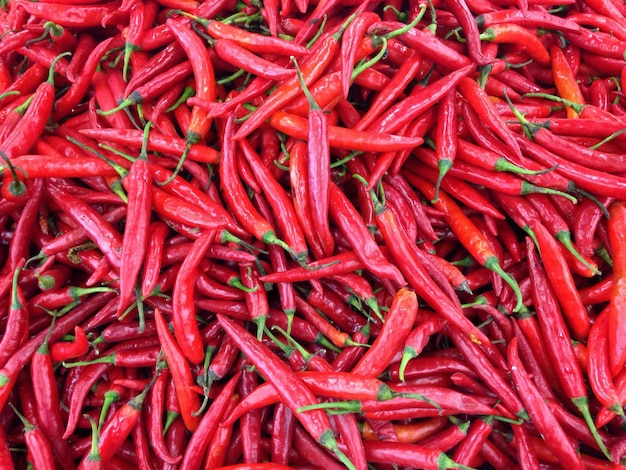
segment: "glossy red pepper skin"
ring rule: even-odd
[[[200,417],[194,414],[200,407],[200,401],[197,394],[191,388],[194,382],[189,365],[179,346],[174,339],[169,330],[164,318],[158,309],[155,312],[155,317],[159,339],[164,350],[164,355],[167,361],[181,408],[181,415],[188,430],[192,431],[196,430],[200,422]]]
[[[626,345],[622,335],[624,328],[623,310],[621,307],[624,300],[624,285],[626,265],[624,262],[623,241],[624,234],[622,230],[623,225],[626,221],[626,209],[621,203],[617,202],[609,206],[609,213],[611,216],[608,223],[608,231],[610,244],[613,256],[613,271],[610,301],[608,336],[609,340],[609,358],[611,375],[615,376],[622,368],[626,359]]]

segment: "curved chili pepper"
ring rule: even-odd
[[[22,288],[19,286],[18,279],[19,275],[23,268],[23,259],[20,264],[13,269],[11,288],[9,312],[4,334],[0,342],[0,364],[5,365],[10,357],[13,355],[28,338],[28,331],[29,319],[27,305]]]
[[[412,330],[418,307],[417,297],[415,293],[402,287],[395,295],[389,311],[386,316],[381,332],[368,350],[360,359],[354,367],[352,373],[363,376],[377,377],[381,372],[387,368],[393,356],[401,350],[407,337]]]
[[[446,69],[455,71],[469,67],[473,67],[472,61],[466,56],[458,52],[429,30],[421,30],[416,28],[412,28],[399,36],[399,39],[413,49],[419,52],[426,59],[440,65]],[[391,21],[384,21],[373,24],[369,29],[369,33],[381,34],[390,32],[406,26],[405,24]]]
[[[280,184],[273,176],[258,154],[254,150],[249,142],[245,139],[240,139],[238,143],[243,155],[250,166],[258,181],[261,186],[266,199],[275,214],[281,214],[281,217],[276,217],[278,226],[286,243],[291,247],[295,254],[295,258],[299,263],[304,263],[308,254],[308,250],[304,234],[297,220],[295,209],[289,198]]]
[[[517,339],[513,337],[508,346],[508,356],[515,385],[525,406],[535,425],[542,434],[547,437],[545,441],[560,463],[571,468],[583,469],[585,467],[580,457],[570,443],[567,436],[556,419],[550,412],[548,407],[532,382],[519,357],[517,349]]]
[[[55,58],[49,71],[48,80],[38,86],[28,107],[21,120],[14,128],[9,137],[2,143],[1,150],[10,158],[16,157],[25,153],[29,150],[43,131],[53,109],[55,89],[54,84],[54,65],[66,54],[61,54]]]
[[[330,188],[330,213],[335,222],[354,248],[355,252],[368,269],[382,278],[392,280],[400,285],[405,285],[406,282],[398,268],[390,264],[382,253],[367,229],[367,228],[354,207],[350,202],[345,195],[335,184],[331,183]]]
[[[527,241],[527,253],[531,267],[531,281],[533,285],[533,298],[535,307],[541,314],[538,318],[545,337],[552,339],[544,343],[553,365],[558,363],[567,373],[557,375],[559,380],[569,398],[581,412],[601,449],[605,447],[598,435],[589,413],[586,389],[584,385],[583,376],[567,333],[567,327],[563,318],[560,314],[554,290],[550,288],[547,267],[545,271],[541,269],[532,244]],[[544,249],[542,256],[546,261],[546,253]],[[559,301],[562,301],[562,297],[558,296]]]
[[[74,468],[74,463],[70,456],[70,448],[67,442],[61,438],[63,431],[63,421],[59,404],[59,398],[56,379],[53,367],[53,359],[46,339],[33,355],[31,361],[31,378],[35,401],[37,405],[37,413],[39,425],[49,441],[53,453],[64,469]]]
[[[256,340],[253,336],[240,326],[222,315],[218,315],[218,320],[229,336],[233,338],[240,348],[248,357],[255,366],[271,383],[275,384],[282,401],[289,407],[300,422],[317,442],[331,451],[349,468],[355,468],[352,464],[338,447],[330,426],[328,419],[322,410],[313,410],[305,412],[298,412],[299,408],[316,402],[315,397],[299,378],[281,361],[268,351],[264,345]]]
[[[623,228],[626,221],[626,208],[621,204],[617,202],[609,206],[609,211],[610,217],[607,225],[610,245],[612,251],[613,267],[612,283],[610,303],[608,335],[609,345],[609,351],[608,355],[610,364],[611,375],[615,376],[622,368],[626,359],[626,346],[622,333],[624,326],[623,315],[621,306],[623,302],[622,287],[626,274],[626,265],[624,262],[624,255],[622,241],[624,235]]]
[[[86,332],[79,326],[74,327],[74,340],[70,342],[55,342],[49,345],[52,362],[62,362],[68,359],[73,359],[81,356],[88,352],[89,348],[89,344]]]
[[[479,27],[488,27],[495,24],[504,23],[512,23],[531,28],[543,28],[560,31],[569,31],[576,32],[580,30],[580,27],[574,19],[575,13],[570,18],[569,14],[566,18],[551,14],[542,10],[529,10],[525,11],[510,8],[508,9],[502,9],[478,15],[475,19]]]
[[[608,325],[610,308],[604,310],[596,319],[591,329],[587,344],[589,355],[587,374],[591,387],[596,398],[607,408],[614,413],[621,416],[624,413],[621,402],[611,376],[609,364],[609,334]]]
[[[158,309],[155,309],[155,318],[159,340],[173,380],[175,385],[176,394],[181,408],[181,415],[188,430],[194,431],[198,428],[200,421],[200,417],[194,414],[200,409],[200,401],[197,394],[191,388],[194,382],[189,366],[179,346],[169,331],[168,327],[162,315]],[[203,353],[200,362],[204,356]]]
[[[341,70],[341,85],[344,98],[347,98],[350,86],[350,80],[352,72],[358,56],[358,48],[361,41],[368,28],[377,21],[380,21],[380,17],[375,12],[361,11],[356,15],[354,19],[347,27],[343,35],[341,45],[341,55],[342,59]]]
[[[261,123],[271,116],[290,100],[297,96],[301,91],[299,84],[298,78],[295,76],[280,83],[277,89],[267,98],[263,102],[242,125],[233,136],[234,140],[240,139],[248,135],[255,129],[259,127]],[[339,48],[340,32],[333,35],[328,35],[321,41],[315,44],[315,53],[311,52],[307,55],[306,59],[300,64],[302,75],[307,86],[319,78],[325,70]]]
[[[393,150],[399,150],[416,147],[423,143],[423,139],[419,137],[406,137],[383,132],[357,131],[352,129],[329,125],[328,136],[330,147],[346,150],[357,150],[379,152],[383,152]],[[309,127],[309,123],[306,119],[299,116],[281,111],[276,111],[270,117],[270,125],[278,130],[298,139],[308,140]]]
[[[178,41],[184,50],[192,66],[196,89],[196,95],[199,99],[214,101],[216,97],[216,86],[214,69],[206,47],[200,37],[187,26],[171,18],[165,22],[174,33]],[[180,159],[175,174],[177,174],[183,163],[191,146],[203,140],[209,131],[212,121],[207,116],[207,111],[195,105],[192,109],[191,120],[185,136],[186,145],[185,150]]]
[[[369,127],[368,131],[391,133],[400,129],[429,108],[433,104],[461,82],[464,76],[469,80],[474,81],[466,77],[473,69],[474,65],[468,65],[454,71],[442,78],[423,88],[415,88],[413,92],[406,98],[393,106]]]
[[[90,237],[100,248],[112,265],[116,267],[120,267],[120,257],[122,249],[122,238],[120,234],[93,209],[90,206],[79,199],[68,194],[52,184],[46,184],[46,193],[79,225],[81,226]]]

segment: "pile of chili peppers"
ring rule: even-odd
[[[0,13],[0,154],[2,161],[0,212],[0,466],[42,469],[395,469],[399,468],[620,469],[626,457],[626,105],[626,5],[620,0],[265,0],[112,0],[3,0]]]

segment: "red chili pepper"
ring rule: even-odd
[[[121,144],[137,149],[141,149],[143,142],[143,131],[129,128],[123,129],[106,129],[80,129],[79,132],[87,137],[102,141]],[[173,155],[181,155],[185,150],[186,145],[185,140],[181,138],[168,136],[152,131],[148,138],[148,143],[147,147],[149,151],[167,153]],[[189,158],[195,161],[205,163],[216,163],[218,159],[218,153],[214,148],[199,144],[195,144],[190,147],[188,154]]]
[[[111,224],[107,222],[92,208],[81,200],[66,193],[53,184],[46,184],[46,191],[47,193],[57,205],[75,221],[77,225],[81,226],[90,237],[99,247],[112,265],[119,268],[120,264],[120,257],[122,249],[122,237]]]
[[[390,133],[398,130],[424,112],[458,84],[465,77],[473,70],[473,65],[468,65],[454,71],[426,87],[422,88],[415,88],[413,92],[409,96],[393,106],[369,127],[368,131]]]
[[[354,151],[355,150],[378,152],[383,152],[393,150],[400,150],[419,146],[424,140],[420,137],[408,137],[382,132],[358,131],[331,125],[328,128],[328,140],[331,148]],[[282,111],[276,111],[270,117],[270,125],[276,129],[298,139],[309,140],[310,124],[305,118]]]
[[[473,68],[472,61],[466,56],[458,52],[444,41],[427,29],[423,30],[412,28],[399,36],[399,39],[413,49],[417,51],[426,59],[440,65],[447,70],[451,70],[455,71],[469,67]],[[398,22],[388,21],[383,21],[372,25],[369,30],[369,33],[379,34],[386,33],[405,27],[407,25]]]
[[[33,2],[20,0],[18,3],[20,7],[30,14],[36,16],[64,27],[81,28],[95,27],[100,26],[102,21],[105,16],[115,12],[120,5],[120,2],[116,1],[91,5],[78,5],[58,3]]]
[[[454,468],[458,465],[442,451],[436,448],[429,448],[416,444],[411,444],[398,442],[378,441],[364,441],[366,455],[369,462],[400,465],[416,466],[426,469]]]
[[[157,331],[163,352],[175,386],[176,393],[181,409],[181,415],[185,423],[185,427],[192,432],[196,430],[200,422],[200,417],[195,414],[200,408],[200,401],[197,394],[191,388],[194,384],[192,373],[184,355],[179,346],[169,331],[168,327],[160,311],[156,308],[155,316]]]
[[[622,334],[624,326],[623,314],[621,306],[624,300],[623,292],[623,283],[626,278],[626,266],[623,248],[622,239],[624,235],[623,228],[626,221],[626,207],[617,202],[608,207],[610,216],[607,225],[613,264],[612,286],[611,291],[608,332],[609,348],[608,354],[611,373],[613,377],[622,369],[626,360],[626,346]]]
[[[32,146],[43,131],[52,112],[54,101],[55,90],[54,83],[54,66],[65,54],[61,54],[55,58],[50,69],[47,81],[38,86],[35,92],[27,110],[18,124],[15,126],[10,135],[2,144],[1,149],[10,159],[21,155],[27,152]]]
[[[297,77],[294,77],[282,82],[276,90],[267,98],[263,102],[243,124],[237,131],[234,136],[234,140],[240,139],[248,135],[255,129],[259,127],[261,123],[271,116],[290,100],[297,96],[301,91]],[[334,57],[339,48],[340,39],[342,30],[337,33],[332,35],[329,34],[315,44],[314,51],[309,53],[306,58],[300,64],[303,78],[307,86],[320,77]]]
[[[389,279],[394,281],[401,285],[405,285],[406,282],[400,271],[388,261],[382,253],[367,229],[367,228],[354,207],[350,202],[342,191],[335,185],[331,182],[330,189],[330,213],[335,222],[344,235],[350,242],[356,253],[367,268],[377,275],[384,279]]]
[[[501,9],[479,15],[475,19],[479,27],[488,27],[495,24],[506,23],[512,23],[531,28],[542,28],[553,29],[559,31],[569,31],[576,32],[580,30],[580,27],[574,19],[575,13],[570,18],[569,14],[566,18],[550,14],[543,10],[529,10],[525,11],[509,8],[511,9]]]
[[[178,21],[171,18],[165,22],[174,33],[178,41],[184,50],[191,64],[196,86],[196,96],[200,99],[211,101],[216,100],[216,89],[215,74],[211,59],[203,42],[190,28]],[[181,168],[191,146],[205,139],[212,122],[207,116],[207,111],[195,105],[192,109],[191,120],[185,136],[186,144],[185,151],[181,157],[175,173]]]
[[[521,398],[536,427],[545,438],[545,442],[561,464],[573,468],[584,469],[584,465],[576,451],[571,445],[569,439],[556,419],[551,413],[547,405],[537,390],[520,360],[517,349],[517,339],[513,337],[508,346],[508,357],[514,382]]]
[[[51,445],[48,439],[40,428],[34,425],[25,418],[16,408],[12,406],[14,411],[24,426],[24,437],[29,459],[34,467],[41,468],[55,468],[55,460]]]
[[[80,326],[76,326],[74,330],[74,340],[70,342],[55,342],[50,345],[50,355],[53,362],[61,362],[79,357],[87,353],[89,349],[89,344],[86,332],[80,327]]]
[[[118,316],[122,315],[131,303],[131,299],[144,258],[147,248],[152,208],[152,189],[150,165],[147,156],[146,146],[150,123],[144,129],[144,145],[138,157],[132,164],[124,183],[128,196],[127,212],[126,216],[133,221],[133,225],[125,229],[122,240],[122,250],[120,260],[120,271]]]
[[[349,468],[354,468],[343,453],[338,447],[330,426],[328,419],[322,410],[314,410],[303,412],[298,411],[299,408],[316,402],[315,397],[298,377],[281,361],[269,351],[249,333],[239,325],[223,316],[218,314],[218,321],[264,377],[277,387],[278,392],[283,402],[289,407],[300,422],[317,442],[331,451]]]
[[[414,321],[417,314],[417,297],[415,293],[406,289],[402,288],[395,295],[391,306],[387,314],[381,331],[370,348],[353,368],[352,373],[364,376],[378,377],[387,367],[394,355],[401,350],[407,337],[412,330]]]
[[[4,333],[0,342],[0,363],[4,366],[13,354],[15,354],[28,338],[28,333],[29,319],[27,305],[23,291],[18,282],[18,278],[23,268],[23,260],[13,270],[10,299],[10,305],[8,311],[8,318]]]
[[[295,254],[295,259],[300,263],[305,263],[308,255],[308,249],[304,234],[298,222],[294,206],[281,185],[273,176],[258,154],[254,150],[251,145],[245,138],[237,142],[242,153],[263,190],[266,199],[274,214],[281,214],[281,217],[276,217],[276,221],[279,229],[285,241],[291,248]]]
[[[435,202],[438,198],[439,188],[442,180],[453,164],[457,153],[457,134],[456,130],[457,124],[456,90],[451,90],[444,95],[438,107],[437,121],[435,133],[436,152],[439,172],[435,189]]]

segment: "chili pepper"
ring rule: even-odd
[[[438,109],[436,130],[435,133],[436,151],[439,173],[436,181],[435,192],[435,200],[438,200],[438,194],[442,179],[453,165],[457,152],[457,138],[456,127],[457,123],[456,100],[456,91],[452,90],[446,93],[440,103]]]
[[[355,151],[355,150],[381,152],[415,147],[420,145],[424,140],[420,137],[406,137],[383,132],[358,131],[347,128],[341,128],[337,126],[329,125],[328,130],[329,146],[333,148]],[[269,124],[276,129],[294,138],[307,140],[310,129],[309,123],[305,118],[282,111],[276,111],[270,117]]]
[[[208,470],[209,469],[220,467],[224,465],[228,446],[231,442],[233,431],[233,426],[219,426],[209,444],[208,445],[208,452],[204,464],[204,468]],[[223,415],[227,415],[238,402],[240,397],[235,393],[231,397],[225,410]],[[272,462],[280,464],[276,459],[272,458]]]
[[[426,59],[442,66],[447,70],[458,70],[470,66],[472,63],[468,57],[458,52],[441,39],[435,35],[429,30],[421,30],[416,28],[412,28],[400,34],[399,39],[412,49],[420,51],[420,54]],[[372,25],[369,29],[369,34],[381,34],[407,26],[401,23],[390,21],[383,21]]]
[[[29,458],[32,462],[33,466],[39,468],[54,468],[55,464],[55,461],[51,446],[49,441],[42,430],[30,422],[12,405],[13,411],[14,411],[24,426],[24,436]]]
[[[557,458],[561,464],[581,469],[585,468],[576,451],[572,448],[566,435],[556,419],[550,412],[548,407],[543,400],[531,380],[519,358],[517,350],[517,339],[513,337],[508,346],[508,359],[510,363],[513,380],[523,402],[533,420],[533,422],[538,429],[546,438],[545,442]]]
[[[292,448],[295,419],[289,408],[281,403],[276,405],[272,422],[271,461],[281,465],[285,465],[289,463],[289,454],[288,449]]]
[[[155,319],[160,342],[173,380],[175,385],[176,393],[181,409],[181,415],[185,423],[186,428],[191,431],[196,430],[200,421],[200,417],[194,414],[200,407],[200,401],[196,393],[190,388],[194,383],[190,368],[180,347],[175,341],[168,329],[167,325],[163,317],[157,308],[155,311]]]
[[[283,216],[276,218],[281,232],[285,241],[291,248],[295,254],[295,258],[300,264],[305,263],[308,252],[307,246],[303,231],[297,221],[296,213],[293,205],[282,187],[262,161],[260,157],[254,150],[250,144],[245,138],[237,142],[241,150],[256,177],[256,179],[262,187],[266,199],[275,214],[283,214]]]
[[[56,3],[38,3],[34,4],[28,1],[20,1],[18,5],[30,14],[55,23],[61,26],[75,28],[86,28],[100,26],[101,21],[105,16],[114,12],[119,6],[119,2],[116,1],[94,5],[79,5]]]
[[[90,206],[79,199],[68,194],[52,184],[46,184],[46,191],[53,201],[79,225],[81,226],[90,237],[100,248],[112,265],[116,267],[120,267],[120,257],[122,249],[122,237],[111,224],[107,222],[93,209]]]
[[[429,108],[433,104],[440,99],[460,82],[462,78],[469,74],[473,68],[473,65],[468,65],[452,72],[444,77],[429,85],[423,88],[415,88],[411,94],[406,98],[393,106],[370,126],[368,130],[375,133],[380,132],[391,133],[400,129]]]
[[[558,297],[561,305],[563,314],[567,320],[567,323],[575,338],[581,340],[585,339],[588,335],[591,324],[587,313],[581,301],[577,290],[574,286],[574,281],[564,258],[561,254],[555,241],[544,226],[540,224],[536,224],[533,229],[537,238],[548,277],[554,289],[558,288],[561,293]]]
[[[581,105],[585,104],[584,99],[576,81],[573,73],[568,64],[564,53],[558,46],[551,46],[550,50],[551,64],[554,80],[559,95],[566,99],[577,103]],[[578,114],[571,107],[566,108],[568,118],[577,118]]]
[[[602,57],[617,59],[623,59],[619,52],[624,50],[624,42],[611,34],[600,31],[592,32],[585,28],[581,28],[579,31],[574,33],[564,32],[564,36],[574,46],[579,48],[584,51],[588,51],[593,53]]]
[[[143,297],[148,297],[153,294],[161,268],[163,244],[169,232],[169,229],[166,224],[160,221],[155,221],[150,224],[148,232],[149,234],[143,268],[141,293]]]
[[[470,468],[458,464],[455,462],[443,452],[434,448],[429,448],[416,444],[380,441],[365,441],[364,444],[367,458],[369,462],[382,463],[392,463],[398,465],[416,465],[422,468],[429,469],[452,468]]]
[[[31,242],[32,230],[36,223],[42,201],[44,184],[43,180],[37,178],[30,187],[27,193],[29,198],[23,208],[14,230],[10,245],[5,269],[16,269],[20,260],[29,256],[29,246]]]
[[[401,349],[404,342],[411,330],[417,313],[417,297],[414,292],[402,288],[396,294],[380,333],[370,348],[354,367],[351,372],[359,375],[376,377],[386,368],[394,355]]]
[[[472,223],[463,213],[453,200],[444,192],[440,191],[438,202],[434,205],[444,211],[447,222],[460,241],[473,255],[477,262],[500,275],[516,294],[517,301],[514,311],[518,311],[521,307],[522,303],[521,293],[515,279],[501,269],[499,260],[482,235],[478,233],[475,226]],[[418,178],[414,178],[412,183],[417,185],[419,190],[432,200],[434,196],[434,189],[424,180]]]
[[[580,27],[574,18],[576,14],[569,15],[565,18],[550,14],[542,10],[532,10],[522,11],[518,9],[502,9],[478,15],[475,19],[479,27],[488,27],[495,24],[504,23],[512,23],[531,28],[543,28],[560,31],[569,31],[576,32],[580,30]]]
[[[261,417],[259,410],[251,410],[242,416],[239,424],[242,430],[243,460],[247,463],[257,463],[260,459],[261,423],[260,421]],[[242,371],[240,379],[238,383],[238,392],[243,398],[258,385],[258,378],[250,363],[244,360],[242,364]]]
[[[621,292],[621,287],[623,282],[625,270],[623,259],[624,259],[621,243],[622,234],[621,229],[626,219],[624,207],[621,203],[614,203],[609,208],[610,217],[607,226],[610,245],[612,253],[613,267],[612,284],[610,300],[608,335],[609,348],[608,353],[611,375],[614,376],[622,369],[626,355],[626,349],[621,334],[624,324],[620,306],[623,300]]]
[[[301,89],[298,83],[298,77],[295,76],[282,82],[276,90],[267,98],[263,102],[242,125],[233,136],[234,140],[238,140],[248,135],[287,102],[299,94]],[[332,35],[328,34],[320,41],[315,43],[314,50],[307,55],[305,60],[300,64],[302,76],[304,77],[304,83],[308,86],[314,81],[321,76],[338,50],[341,35],[345,26],[336,33]]]
[[[68,359],[71,359],[79,357],[85,354],[89,348],[89,344],[86,333],[79,325],[74,328],[74,340],[70,342],[55,342],[50,345],[50,355],[53,362],[62,362]]]
[[[292,411],[305,428],[316,441],[333,452],[349,468],[354,468],[337,446],[335,439],[332,434],[329,421],[322,410],[314,410],[304,413],[296,411],[301,407],[315,402],[314,396],[304,384],[287,367],[284,363],[276,359],[269,351],[265,353],[266,348],[263,344],[258,342],[244,329],[232,321],[221,315],[218,315],[218,320],[222,326],[234,340],[255,366],[267,379],[277,386],[277,390],[282,400]]]
[[[59,404],[57,385],[47,338],[33,355],[31,361],[31,378],[37,410],[38,422],[43,432],[49,440],[52,450],[62,467],[67,469],[75,467],[69,456],[69,447],[66,441],[60,439],[63,432],[63,421]],[[54,321],[50,326],[54,326]]]
[[[380,17],[376,13],[364,11],[360,11],[346,29],[342,38],[341,47],[341,55],[342,59],[341,70],[341,85],[344,98],[347,98],[350,86],[350,80],[354,66],[358,58],[358,49],[362,39],[368,28],[377,21],[380,21]]]
[[[67,54],[61,54],[55,58],[50,69],[47,81],[38,86],[28,107],[19,123],[15,126],[8,139],[3,142],[2,151],[10,158],[18,156],[27,152],[44,130],[46,123],[52,112],[54,101],[54,65]]]
[[[63,307],[74,302],[78,301],[85,296],[94,293],[112,291],[112,289],[103,286],[99,287],[93,287],[87,288],[75,286],[63,286],[61,288],[40,293],[29,300],[27,305],[30,315],[34,316],[52,310]]]
[[[214,101],[216,97],[216,91],[215,74],[212,63],[207,50],[202,41],[190,28],[180,22],[170,18],[165,22],[173,32],[188,58],[193,69],[196,88],[196,96],[200,99]],[[207,111],[195,105],[192,109],[191,120],[185,136],[186,145],[174,174],[178,173],[192,145],[204,140],[210,128],[212,120],[207,118]]]
[[[595,397],[606,407],[611,411],[621,416],[623,413],[621,402],[612,379],[609,366],[608,345],[609,338],[608,325],[609,314],[610,310],[604,309],[602,313],[598,316],[591,329],[587,344],[589,355],[589,359],[587,375]]]
[[[12,355],[15,354],[28,338],[28,330],[29,320],[27,306],[23,291],[19,285],[18,280],[19,275],[23,268],[23,259],[13,270],[11,287],[10,302],[7,317],[8,317],[3,336],[0,342],[0,364],[6,366],[7,362]]]
[[[79,132],[87,137],[102,141],[117,143],[137,149],[141,148],[143,144],[143,131],[134,129],[80,129]],[[174,155],[180,155],[185,149],[186,144],[184,139],[167,136],[151,131],[148,139],[148,143],[147,147],[149,151],[158,152],[162,152]],[[188,157],[193,160],[204,163],[217,163],[218,152],[214,148],[199,144],[195,144],[190,147]]]

